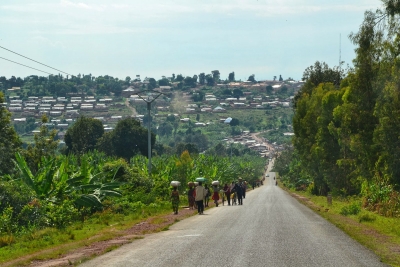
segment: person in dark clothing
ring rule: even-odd
[[[228,206],[230,205],[230,201],[231,195],[230,186],[227,185],[229,184],[225,184],[225,186],[223,188],[224,193],[228,202]]]
[[[187,191],[189,205],[189,209],[192,210],[194,209],[195,200],[194,193],[195,189],[191,186],[190,185],[188,192]]]
[[[237,196],[238,201],[238,205],[243,205],[243,190],[241,186],[237,183],[235,185],[235,189]]]
[[[241,184],[242,189],[243,191],[242,190],[243,194],[243,199],[245,199],[246,195],[247,186],[247,182],[245,181],[244,180]]]

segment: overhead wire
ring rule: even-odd
[[[17,64],[31,69],[32,69],[48,74],[52,75],[54,74],[44,71],[28,66],[14,61],[1,57],[0,58],[1,59]]]
[[[60,70],[52,67],[40,62],[25,56],[20,54],[16,52],[1,46],[0,47],[1,48],[15,54],[32,61],[36,63],[40,64],[47,67],[60,72],[68,75],[75,76],[75,75],[70,74],[66,72]],[[9,61],[26,67],[37,70],[42,72],[47,73],[47,72],[42,71],[25,65],[9,60],[7,61]],[[48,73],[49,74],[53,75],[54,74]],[[3,57],[2,59],[4,59]],[[6,58],[5,60],[7,60]]]

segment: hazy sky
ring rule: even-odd
[[[249,75],[255,74],[256,80],[270,79],[281,74],[284,79],[288,78],[301,79],[304,69],[318,60],[327,62],[331,66],[338,65],[339,60],[340,34],[341,36],[341,59],[349,65],[354,57],[354,47],[348,39],[349,34],[358,30],[366,10],[375,9],[381,6],[381,0],[114,0],[0,0],[0,46],[4,47],[68,73],[75,74],[109,75],[123,79],[127,76],[134,78],[138,73],[143,78],[147,76],[160,79],[162,75],[169,76],[173,73],[189,76],[203,72],[209,73],[213,70],[220,70],[222,80],[228,77],[229,72],[235,71],[236,79],[247,79]],[[46,76],[46,74],[0,59],[0,75],[9,78],[13,75],[19,77],[34,75]],[[0,48],[0,57],[11,60],[55,74],[59,73]]]

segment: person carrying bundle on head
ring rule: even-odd
[[[171,199],[173,211],[175,215],[178,214],[179,202],[179,193],[177,189],[178,185],[179,187],[180,182],[174,181],[170,183],[172,184],[170,185],[174,188],[173,189],[171,193]]]
[[[212,199],[213,199],[216,206],[217,207],[218,207],[219,195],[219,182],[217,181],[213,181],[212,184],[213,190],[213,194]]]

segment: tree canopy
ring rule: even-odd
[[[19,150],[22,143],[14,128],[12,127],[11,120],[11,116],[10,112],[1,104],[4,103],[4,96],[2,92],[0,92],[0,175],[8,174],[14,169],[13,166],[14,166],[13,159],[15,159],[15,153]]]
[[[69,127],[65,135],[65,141],[67,148],[66,153],[82,154],[95,149],[98,139],[103,136],[104,130],[102,122],[99,120],[82,116],[77,119],[77,121],[70,127]]]
[[[128,160],[132,157],[137,154],[141,154],[147,157],[148,147],[148,130],[141,126],[139,121],[133,118],[128,117],[119,121],[116,126],[114,130],[105,134],[99,141],[98,148],[100,150],[111,156],[121,157]],[[151,143],[153,148],[155,142],[155,136],[152,132],[151,137]]]

